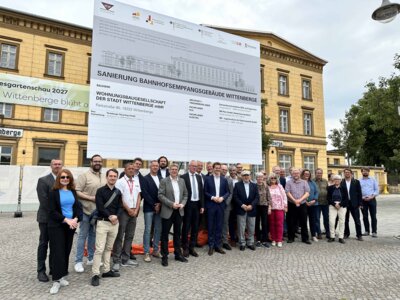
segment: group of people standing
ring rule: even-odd
[[[353,179],[351,169],[344,169],[344,179],[337,175],[332,176],[333,185],[323,178],[323,170],[317,169],[313,180],[309,170],[290,168],[290,175],[286,177],[283,169],[276,165],[268,176],[265,171],[255,174],[255,183],[251,179],[251,173],[239,164],[229,166],[216,162],[206,164],[207,174],[202,173],[204,165],[201,161],[190,160],[187,173],[179,176],[179,165],[170,164],[165,156],[150,162],[150,173],[144,176],[139,172],[143,162],[139,157],[125,164],[124,171],[120,175],[116,169],[110,169],[104,174],[102,170],[103,158],[95,154],[91,159],[90,169],[79,176],[75,183],[71,172],[63,167],[62,160],[56,159],[51,160],[51,173],[39,179],[37,189],[40,205],[37,219],[40,231],[37,272],[39,281],[47,282],[46,266],[47,248],[50,243],[49,266],[53,281],[50,293],[55,295],[61,287],[69,285],[67,280],[69,259],[75,230],[79,227],[74,270],[78,273],[84,272],[83,256],[86,244],[88,256],[86,265],[91,267],[92,275],[91,284],[98,287],[101,278],[119,277],[120,267],[138,267],[138,262],[131,250],[136,228],[137,219],[142,206],[144,218],[144,231],[143,235],[144,261],[149,262],[154,258],[160,259],[162,267],[168,266],[168,244],[170,231],[173,226],[174,260],[186,263],[189,256],[198,257],[196,250],[199,228],[204,229],[208,235],[208,256],[217,253],[224,254],[239,243],[239,251],[254,250],[258,247],[282,246],[284,233],[287,229],[287,243],[293,243],[300,228],[302,242],[310,244],[307,218],[313,242],[322,239],[320,220],[321,213],[328,243],[334,241],[336,222],[338,226],[339,242],[344,243],[344,239],[350,235],[348,223],[350,212],[355,222],[357,239],[362,240],[360,217],[360,207],[364,215],[365,234],[369,234],[368,212],[370,212],[372,223],[372,236],[376,237],[376,198],[378,191],[377,182],[369,176],[369,169],[364,167],[362,180]],[[100,272],[102,264],[104,269]]]

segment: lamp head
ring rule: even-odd
[[[371,18],[382,23],[388,23],[394,20],[397,15],[400,11],[400,4],[394,3],[392,3],[388,0],[382,0],[382,2],[381,6],[374,11]]]

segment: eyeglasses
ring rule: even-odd
[[[70,179],[70,177],[68,176],[60,176],[60,179]]]

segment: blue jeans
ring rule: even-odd
[[[154,224],[153,247],[153,252],[158,252],[159,250],[159,244],[161,232],[161,219],[160,214],[156,214],[153,212],[145,212],[144,215],[144,219],[145,227],[143,237],[143,241],[144,253],[150,253],[150,241],[151,229],[153,222]]]
[[[321,212],[322,212],[324,228],[325,228],[326,236],[328,238],[330,238],[329,219],[329,205],[321,205],[321,204],[317,206],[318,208],[318,217],[317,226],[320,226],[320,218]],[[318,234],[322,233],[321,232],[321,230],[319,228]],[[317,229],[318,231],[318,228]]]
[[[95,232],[96,232],[94,226],[90,225],[89,220],[89,215],[84,214],[83,212],[83,217],[81,223],[80,221],[79,230],[79,234],[77,244],[77,251],[75,261],[75,263],[82,262],[84,253],[85,242],[87,238],[88,261],[89,260],[93,260],[93,258],[95,250],[95,237],[96,239]]]

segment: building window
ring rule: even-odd
[[[304,167],[305,169],[309,169],[312,175],[314,173],[315,169],[315,156],[309,156],[305,155],[304,158]]]
[[[17,45],[14,45],[5,43],[1,43],[0,58],[0,66],[1,68],[12,69],[17,69],[17,57],[18,49]]]
[[[90,83],[91,71],[91,56],[89,56],[88,59],[88,72],[87,83]]]
[[[279,122],[280,132],[284,133],[288,133],[289,131],[289,111],[286,109],[280,109],[279,114]]]
[[[58,109],[48,108],[44,108],[43,119],[43,121],[48,122],[60,122],[60,110]]]
[[[282,95],[288,95],[288,76],[286,75],[280,74],[279,77],[279,94]]]
[[[59,148],[55,148],[39,147],[38,150],[37,165],[44,166],[49,166],[52,159],[61,157],[61,149]]]
[[[87,149],[83,148],[81,149],[81,153],[80,166],[85,167],[90,167],[90,158],[87,158]]]
[[[334,165],[340,165],[340,159],[336,158],[334,158]]]
[[[304,113],[303,117],[304,125],[304,135],[312,135],[312,114],[310,113]]]
[[[0,103],[0,115],[4,115],[5,118],[11,118],[12,116],[12,110],[13,106],[12,104],[4,103]]]
[[[308,100],[312,99],[311,94],[311,82],[312,81],[303,79],[302,82],[302,95],[303,99],[307,99]]]
[[[260,77],[261,83],[260,81],[261,86],[260,84],[261,88],[261,92],[263,93],[265,92],[264,81],[264,67],[265,66],[261,65],[260,70]]]
[[[53,52],[51,51],[47,51],[46,70],[46,75],[54,76],[59,77],[63,77],[64,57],[64,53]]]
[[[0,145],[0,165],[11,165],[12,151],[12,147],[10,146],[4,146]]]
[[[292,165],[292,155],[290,154],[279,154],[279,165],[280,167],[285,169],[286,174],[289,174],[289,169]]]

